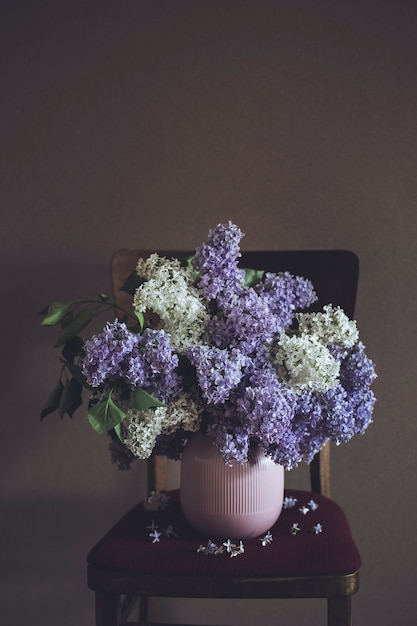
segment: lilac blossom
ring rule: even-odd
[[[275,462],[283,466],[285,469],[290,470],[296,467],[302,460],[302,456],[300,452],[300,443],[296,434],[289,428],[283,435],[278,444],[269,448],[266,452]]]
[[[299,457],[299,462],[303,461],[310,463],[317,452],[321,449],[330,436],[325,428],[325,423],[323,417],[323,404],[322,399],[326,395],[310,392],[306,392],[297,398],[297,407],[293,421],[291,425],[291,431],[297,443],[297,449]]]
[[[209,337],[215,344],[222,348],[229,346],[235,346],[244,352],[248,354],[256,350],[258,346],[271,341],[276,333],[281,332],[281,325],[278,318],[274,314],[265,298],[259,295],[251,288],[247,288],[240,293],[233,294],[220,308],[218,314],[211,319],[208,326]]]
[[[193,263],[200,276],[198,286],[207,298],[211,300],[216,299],[220,301],[241,287],[244,282],[244,271],[238,268],[238,259],[241,255],[239,245],[243,234],[237,226],[230,222],[226,224],[219,224],[215,229],[210,230],[206,241],[197,248]]]
[[[192,348],[187,352],[187,356],[191,363],[196,369],[197,379],[204,399],[207,404],[214,404],[223,403],[229,396],[232,390],[238,385],[242,378],[244,368],[247,362],[247,357],[237,349],[226,350],[205,345]]]
[[[174,353],[169,336],[164,330],[157,330],[145,329],[143,335],[135,334],[128,329],[125,324],[117,321],[107,324],[103,332],[95,336],[84,344],[85,355],[83,359],[82,368],[88,384],[96,388],[105,383],[109,384],[122,381],[132,388],[140,387],[164,401],[179,389],[181,382],[181,378],[176,370],[179,361],[178,355]]]
[[[136,334],[117,320],[106,325],[103,331],[85,342],[81,366],[87,382],[94,390],[95,401],[99,402],[115,389],[112,397],[123,417],[120,429],[124,444],[114,437],[111,444],[112,459],[121,469],[127,468],[134,457],[145,458],[152,454],[164,454],[179,459],[191,432],[199,430],[212,437],[227,464],[247,462],[252,446],[261,446],[274,461],[289,470],[303,461],[309,463],[328,440],[339,444],[366,430],[372,419],[375,397],[370,388],[376,376],[374,364],[366,355],[354,322],[339,308],[325,306],[322,313],[301,313],[317,299],[310,280],[285,272],[264,274],[262,280],[250,286],[245,284],[245,272],[238,267],[242,231],[229,221],[210,231],[206,241],[197,248],[191,267],[183,267],[178,261],[153,255],[146,261],[139,262],[137,270],[143,280],[132,302],[137,312],[144,313],[148,327]],[[150,406],[141,410],[129,404],[131,390],[142,389],[162,402],[164,406]]]
[[[249,376],[243,394],[236,401],[237,411],[250,425],[249,433],[258,440],[266,450],[271,445],[278,443],[289,426],[293,417],[296,403],[296,397],[294,393],[280,382],[272,368],[256,370]]]
[[[242,464],[247,462],[250,448],[250,439],[249,434],[245,428],[241,426],[236,426],[232,433],[221,427],[221,423],[218,423],[209,433],[214,439],[215,444],[218,448],[223,457],[225,464],[230,465],[234,462]]]
[[[247,462],[250,445],[262,445],[266,451],[277,446],[285,433],[290,426],[296,404],[296,399],[294,394],[279,382],[273,368],[266,368],[261,370],[257,370],[247,375],[222,408],[214,407],[208,420],[208,431],[212,436],[227,462],[235,461],[239,463]]]
[[[344,388],[349,392],[364,390],[370,386],[376,377],[375,368],[373,362],[366,356],[363,343],[359,341],[353,349],[341,363],[340,374],[340,381]]]
[[[178,355],[174,351],[170,340],[170,336],[163,330],[159,330],[145,329],[142,336],[139,344],[143,361],[145,375],[141,386],[152,395],[165,402],[180,390],[182,379],[177,370],[179,359]]]
[[[295,277],[287,272],[275,274],[271,273],[266,273],[263,281],[254,287],[255,291],[263,296],[265,300],[268,304],[280,327],[276,332],[280,333],[290,326],[293,321],[294,314],[297,310],[304,309],[311,305],[317,298],[312,284],[309,280],[302,277]]]
[[[82,370],[88,384],[94,387],[98,387],[106,381],[113,381],[121,378],[140,385],[143,381],[143,365],[138,348],[139,336],[131,332],[124,323],[115,320],[115,322],[107,324],[102,333],[96,335],[84,343],[84,357],[82,361]]]

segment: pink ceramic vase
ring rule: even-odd
[[[208,538],[239,539],[246,539],[260,536],[268,531],[279,517],[282,508],[284,487],[284,468],[266,457],[262,448],[254,448],[247,463],[243,464],[234,463],[230,466],[225,465],[222,455],[214,444],[212,439],[196,433],[187,444],[184,450],[181,465],[180,501],[183,513],[190,525]]]

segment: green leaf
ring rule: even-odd
[[[193,281],[196,282],[200,278],[200,274],[195,268],[193,262],[195,257],[194,255],[186,258],[186,266],[192,271]]]
[[[88,411],[88,419],[93,429],[99,434],[106,432],[116,427],[124,419],[125,414],[113,401],[111,397],[111,393],[110,391],[108,398],[92,406]]]
[[[86,378],[82,372],[81,366],[74,364],[69,361],[65,361],[61,359],[61,362],[65,364],[65,366],[69,371],[73,378],[75,378],[82,386],[91,391],[93,388],[86,382]]]
[[[134,313],[137,318],[139,322],[139,323],[140,330],[143,330],[144,325],[145,321],[144,319],[144,315],[142,312],[135,310],[134,309]]]
[[[62,350],[62,355],[66,361],[73,363],[74,359],[79,355],[84,344],[84,341],[78,336],[72,336],[66,341]]]
[[[64,344],[71,337],[76,335],[88,325],[95,316],[96,314],[89,309],[83,309],[78,313],[74,316],[70,323],[63,329],[54,347],[58,347]]]
[[[73,303],[71,302],[55,301],[50,304],[47,308],[40,311],[40,314],[45,315],[40,325],[53,326],[59,323],[65,316],[69,308]]]
[[[244,271],[245,273],[244,286],[249,287],[253,286],[261,282],[264,274],[264,270],[246,269],[245,267]]]
[[[61,398],[63,393],[64,387],[63,382],[59,381],[52,391],[47,400],[41,412],[40,420],[42,420],[49,414],[57,410],[60,404]]]
[[[61,418],[67,413],[72,419],[73,414],[82,403],[82,386],[74,377],[66,382],[63,391],[61,399],[59,406],[59,412]]]
[[[111,299],[107,294],[101,293],[94,295],[94,300],[104,304],[110,303],[111,301]]]
[[[130,402],[132,407],[140,411],[143,411],[149,408],[152,408],[165,406],[166,405],[153,396],[149,394],[141,388],[138,388],[131,392],[130,397]]]
[[[118,438],[123,444],[124,442],[122,436],[121,428],[121,424],[119,423],[114,427],[114,431]]]

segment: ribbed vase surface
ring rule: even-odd
[[[182,511],[189,524],[210,539],[218,538],[243,539],[257,537],[267,532],[279,517],[282,508],[284,487],[284,471],[282,466],[276,464],[266,456],[261,448],[254,448],[247,463],[243,464],[233,463],[232,467],[226,465],[221,454],[211,438],[196,433],[186,446],[182,457],[180,495]]]

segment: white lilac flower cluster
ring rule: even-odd
[[[198,431],[201,425],[202,406],[196,403],[188,393],[182,393],[166,406],[151,408],[142,411],[132,408],[128,408],[123,424],[124,435],[123,439],[124,443],[134,456],[141,459],[145,459],[150,457],[155,447],[158,436],[163,435],[168,436],[181,429],[188,433]]]
[[[139,261],[137,268],[139,282],[133,298],[133,305],[144,326],[130,329],[118,319],[83,345],[82,371],[87,382],[94,390],[89,412],[90,421],[97,432],[113,432],[112,454],[119,467],[126,467],[132,459],[163,453],[178,459],[190,433],[199,430],[212,438],[227,463],[247,461],[250,447],[259,444],[270,457],[288,469],[303,461],[309,462],[328,439],[338,443],[347,441],[356,433],[362,433],[370,423],[375,399],[370,387],[376,375],[372,361],[366,355],[355,325],[340,308],[326,305],[321,313],[303,312],[317,299],[310,280],[284,272],[250,275],[239,266],[241,230],[230,222],[213,228],[188,264],[154,255]]]
[[[191,268],[181,266],[179,261],[175,259],[169,260],[154,254],[146,260],[141,259],[137,266],[138,275],[146,280],[135,292],[133,305],[136,310],[143,313],[151,311],[159,316],[160,320],[159,324],[170,336],[172,346],[179,352],[201,342],[209,317],[202,295],[193,283],[193,273]]]
[[[330,305],[325,305],[322,313],[299,313],[295,315],[298,325],[297,330],[291,335],[283,333],[274,344],[271,353],[274,357],[274,362],[283,377],[297,393],[307,390],[324,392],[337,386],[340,369],[340,361],[331,353],[331,346],[335,345],[345,353],[357,343],[359,335],[355,320],[350,320],[339,306],[335,308]]]

